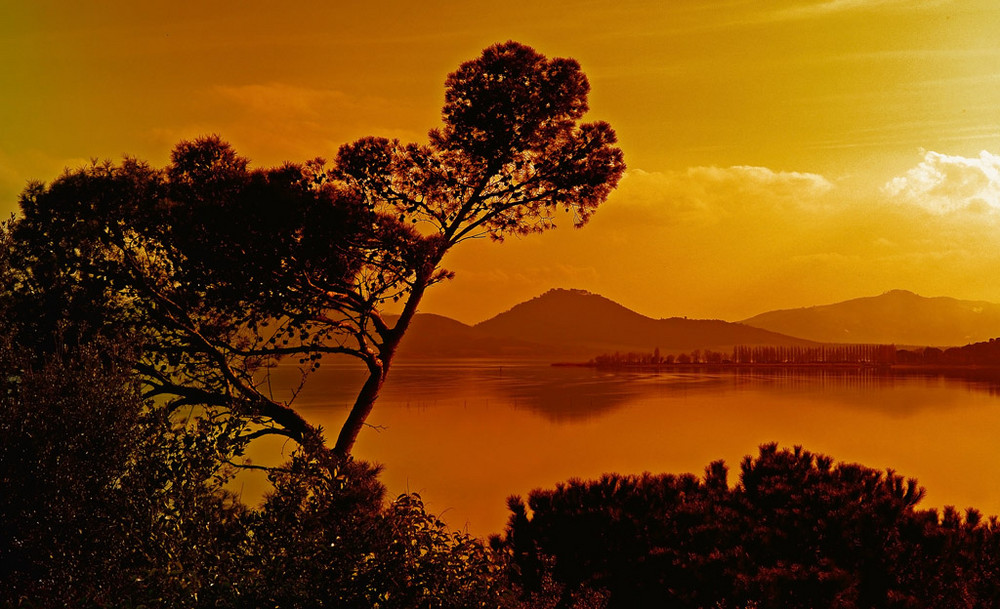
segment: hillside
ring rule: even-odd
[[[588,359],[602,353],[635,351],[649,352],[658,347],[663,353],[684,352],[696,349],[731,350],[734,345],[806,345],[808,341],[744,325],[716,320],[692,320],[684,318],[654,319],[639,314],[602,296],[579,290],[556,289],[521,304],[473,327],[484,335],[499,339],[519,341],[521,345],[536,344],[540,354],[551,353]]]
[[[399,348],[398,354],[401,359],[456,359],[483,358],[518,359],[539,357],[548,354],[551,350],[541,345],[503,337],[492,336],[477,329],[450,318],[433,314],[416,314]]]
[[[746,325],[821,342],[948,346],[968,344],[1000,336],[1000,304],[977,301],[966,301],[945,297],[926,298],[905,290],[894,290],[878,296],[855,299],[828,305],[767,312],[742,321]]]

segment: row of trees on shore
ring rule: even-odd
[[[891,366],[895,364],[934,366],[1000,366],[1000,342],[996,338],[959,347],[944,348],[928,347],[909,349],[898,349],[895,345],[873,344],[843,345],[823,345],[816,347],[788,346],[751,346],[737,345],[730,354],[707,349],[675,354],[661,355],[659,348],[650,353],[617,353],[600,355],[591,360],[590,365],[609,368],[687,365],[836,365]]]
[[[972,366],[1000,366],[1000,340],[996,338],[971,344],[960,347],[942,348],[929,347],[910,350],[898,350],[897,355],[897,361],[902,364],[923,365]]]
[[[697,364],[708,365],[730,365],[781,364],[785,365],[828,364],[889,365],[897,361],[895,345],[827,345],[816,347],[786,346],[750,346],[736,345],[731,354],[707,349],[675,354],[661,355],[659,348],[650,353],[617,353],[597,356],[590,362],[597,367],[663,366]]]

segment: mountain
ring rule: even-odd
[[[658,347],[663,354],[705,349],[729,352],[734,345],[804,345],[812,342],[740,324],[716,320],[691,320],[684,318],[654,319],[642,315],[599,295],[579,290],[555,289],[515,306],[509,310],[472,327],[479,335],[500,341],[504,345],[516,344],[529,351],[528,356],[573,358],[586,360],[604,353],[633,351],[647,353]]]
[[[492,336],[473,327],[444,316],[433,314],[416,314],[413,319],[410,326],[399,347],[398,354],[401,359],[459,359],[478,358],[501,359],[520,359],[536,357],[547,350],[543,346],[505,337]]]
[[[893,290],[878,296],[855,299],[827,305],[767,312],[742,321],[746,325],[821,342],[890,344],[922,346],[959,346],[1000,336],[1000,304],[976,301],[967,301],[944,297],[926,298],[905,290]]]

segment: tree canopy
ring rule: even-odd
[[[529,234],[554,227],[559,210],[572,213],[574,225],[583,226],[616,185],[625,168],[612,128],[604,122],[582,123],[590,84],[573,59],[548,59],[525,45],[509,42],[488,48],[448,77],[441,126],[431,130],[426,145],[369,137],[340,147],[331,166],[321,159],[257,170],[216,135],[178,144],[164,169],[130,158],[70,170],[49,184],[32,183],[21,196],[22,216],[6,225],[3,236],[10,276],[5,297],[17,320],[18,335],[43,351],[96,335],[135,337],[142,346],[133,363],[146,385],[148,397],[158,397],[171,409],[196,406],[211,416],[238,419],[242,443],[265,434],[283,434],[303,444],[323,446],[322,435],[289,404],[270,395],[264,377],[278,360],[298,361],[304,377],[327,355],[346,355],[361,361],[369,372],[332,451],[339,458],[347,457],[372,408],[396,350],[427,288],[452,276],[441,264],[448,250],[465,239]],[[384,315],[387,303],[398,303],[398,316]]]

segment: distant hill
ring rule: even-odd
[[[926,298],[905,290],[894,290],[878,296],[855,299],[828,305],[767,312],[742,321],[746,325],[821,342],[943,346],[959,346],[1000,336],[1000,304],[976,301],[966,301],[944,297]]]
[[[646,353],[658,347],[663,354],[705,349],[729,352],[735,344],[754,345],[806,345],[812,342],[744,325],[716,320],[690,320],[685,318],[651,319],[599,295],[579,290],[555,289],[471,327],[491,347],[483,352],[502,346],[512,352],[531,357],[548,358],[558,357],[586,360],[604,353],[636,351]],[[415,340],[410,349],[417,352],[421,346]],[[408,334],[403,343],[414,337]]]
[[[475,358],[502,359],[519,358],[532,358],[549,352],[545,346],[505,337],[492,336],[473,327],[444,316],[433,314],[416,314],[399,347],[398,356],[403,359],[442,358],[462,359]]]

